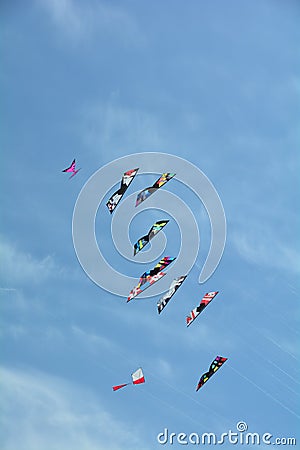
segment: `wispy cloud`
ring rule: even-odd
[[[16,340],[21,339],[25,338],[24,337],[28,332],[28,331],[24,326],[16,324],[17,325],[11,324],[4,324],[1,326],[0,333],[0,337],[7,337],[12,338]]]
[[[0,282],[1,286],[0,291],[7,292],[17,292],[16,287],[22,286],[22,287],[29,283],[42,283],[54,276],[57,278],[67,276],[68,278],[77,276],[72,271],[58,264],[53,255],[47,255],[42,258],[39,258],[29,252],[25,251],[6,239],[2,236],[0,236],[0,247],[1,261]]]
[[[283,269],[292,273],[299,273],[300,269],[300,256],[295,248],[293,248],[288,244],[282,241],[278,236],[274,236],[272,230],[262,226],[251,227],[251,229],[234,233],[232,240],[236,249],[242,258],[253,264],[271,268]]]
[[[175,371],[174,368],[171,363],[167,359],[161,357],[153,359],[152,364],[153,370],[157,375],[163,379],[172,379],[173,376]]]
[[[37,0],[45,9],[53,22],[62,32],[70,38],[76,41],[90,36],[96,33],[103,33],[117,37],[120,41],[124,40],[139,43],[142,39],[141,33],[134,18],[125,10],[119,6],[114,5],[101,2],[91,3],[93,2],[81,2],[73,0]]]
[[[71,325],[71,332],[74,337],[90,351],[93,353],[100,352],[98,351],[102,349],[111,350],[113,349],[118,350],[117,345],[110,339],[102,335],[89,331],[83,329],[83,328],[76,325]]]
[[[115,153],[121,148],[127,151],[139,151],[143,149],[151,151],[157,151],[166,148],[167,138],[166,133],[160,123],[159,118],[146,110],[125,106],[118,102],[118,94],[114,92],[108,102],[91,105],[83,112],[83,125],[84,123],[83,135],[87,145],[91,148],[104,148]]]
[[[1,285],[19,285],[25,281],[36,282],[43,281],[49,277],[51,273],[53,273],[56,267],[52,256],[48,255],[41,259],[40,260],[36,258],[29,253],[24,252],[16,247],[17,246],[9,242],[2,237],[0,237],[1,268]],[[2,289],[11,290],[16,288],[10,288],[3,286]]]
[[[0,293],[1,291],[4,292],[17,292],[17,289],[13,288],[5,287],[6,288],[0,287]]]
[[[2,414],[1,418],[2,438],[2,448],[24,450],[53,450],[59,448],[65,450],[117,450],[127,448],[129,443],[131,449],[147,449],[137,432],[129,430],[125,425],[117,420],[100,405],[99,398],[95,398],[91,392],[83,391],[77,386],[71,384],[62,379],[46,375],[39,372],[19,371],[8,368],[1,368],[2,397]]]
[[[75,35],[79,33],[82,33],[84,25],[86,26],[87,17],[80,17],[78,9],[72,0],[41,0],[40,2],[45,8],[51,16],[52,20],[60,27],[64,29],[68,33]]]

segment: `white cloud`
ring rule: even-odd
[[[280,240],[278,236],[274,236],[271,229],[266,229],[262,227],[253,227],[249,230],[233,234],[233,243],[240,255],[247,261],[257,265],[280,269],[294,273],[299,273],[300,269],[300,258],[296,249],[291,247]]]
[[[76,277],[77,272],[59,265],[55,260],[54,255],[47,255],[40,259],[28,252],[23,251],[14,244],[5,239],[3,236],[0,236],[0,251],[1,257],[0,284],[2,285],[0,289],[3,293],[14,292],[18,293],[17,287],[23,286],[28,283],[41,283],[54,276],[57,278],[60,277],[66,277],[70,280]]]
[[[154,151],[160,151],[167,147],[167,138],[166,133],[159,121],[158,117],[144,110],[122,106],[116,100],[117,94],[113,94],[110,100],[105,104],[97,104],[88,108],[83,114],[84,127],[83,132],[87,145],[91,148],[104,148],[111,153],[121,150],[133,152],[143,150]]]
[[[1,448],[5,450],[55,450],[59,449],[68,450],[117,450],[127,448],[141,450],[146,448],[136,432],[129,430],[125,424],[119,422],[100,406],[99,398],[95,398],[90,392],[82,391],[78,386],[72,385],[59,378],[49,376],[39,372],[31,372],[13,370],[9,368],[1,368],[2,406],[1,427],[2,431]]]
[[[162,358],[159,358],[155,360],[153,366],[154,367],[156,368],[156,372],[164,378],[168,378],[170,379],[174,373],[174,370],[171,365],[166,359]]]
[[[76,8],[72,0],[42,0],[41,3],[47,10],[50,14],[54,22],[61,27],[68,33],[76,34],[81,33],[86,18],[80,17],[79,12]]]
[[[17,325],[4,323],[1,328],[0,331],[0,337],[11,337],[16,340],[25,338],[24,337],[28,331],[24,326],[16,324]]]
[[[71,325],[71,332],[73,336],[78,339],[79,343],[85,345],[90,352],[94,353],[98,353],[99,351],[104,349],[109,350],[121,351],[114,342],[110,339],[98,334],[84,330],[84,329],[76,325]]]
[[[120,42],[129,41],[136,45],[143,40],[141,33],[133,17],[129,15],[127,11],[118,6],[110,4],[106,4],[101,2],[81,2],[73,0],[37,0],[49,14],[54,24],[64,33],[69,37],[76,40],[88,37],[94,33],[104,33],[118,38]]]
[[[1,286],[0,291],[11,292],[17,292],[17,289],[13,288],[8,288],[10,287],[6,288],[2,288]]]
[[[45,280],[53,273],[56,268],[53,257],[49,255],[40,260],[34,257],[29,253],[22,252],[14,245],[1,238],[0,241],[1,265],[1,279],[3,279],[2,284],[11,285],[15,286],[26,281],[35,282],[39,282]],[[13,288],[8,288],[4,287],[1,289],[15,289]]]

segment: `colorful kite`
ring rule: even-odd
[[[186,279],[187,275],[183,276],[181,276],[173,280],[167,293],[162,297],[161,298],[157,304],[158,309],[158,313],[160,314],[177,290],[181,285],[185,279]]]
[[[73,174],[68,178],[70,179],[76,175],[79,171],[81,169],[76,170],[76,164],[75,159],[74,159],[69,167],[63,170],[62,172],[69,172]]]
[[[216,357],[212,363],[211,364],[208,372],[204,373],[201,377],[197,386],[196,391],[198,391],[208,380],[226,361],[229,358],[222,357],[220,356],[216,356]]]
[[[191,311],[190,315],[186,317],[186,323],[188,327],[196,318],[206,307],[214,298],[218,293],[218,291],[214,291],[216,292],[210,292],[205,294],[205,295],[202,299],[199,306],[195,308]]]
[[[128,302],[159,280],[166,275],[162,270],[172,263],[176,258],[172,257],[166,256],[158,262],[154,268],[149,271],[145,272],[140,278],[139,282],[137,286],[133,288],[129,294],[127,301]]]
[[[140,368],[139,368],[131,375],[132,379],[132,383],[128,383],[114,386],[112,387],[113,391],[119,390],[120,389],[130,384],[134,384],[134,385],[138,384],[145,383],[145,380],[142,369]]]
[[[158,274],[151,276],[145,276],[146,272],[144,273],[140,279],[138,285],[133,288],[130,292],[127,301],[128,302],[144,291],[158,281],[167,274],[164,272],[159,272]]]
[[[120,187],[110,198],[106,204],[107,208],[109,209],[110,213],[112,213],[122,198],[131,183],[136,175],[136,174],[139,169],[137,167],[136,169],[130,170],[124,173],[122,178]]]
[[[148,233],[148,234],[140,238],[134,245],[134,256],[147,245],[150,241],[169,221],[170,220],[167,220],[163,221],[157,221],[152,227]]]
[[[135,207],[136,206],[137,206],[145,200],[158,189],[168,182],[171,179],[175,176],[175,173],[163,173],[161,177],[150,187],[148,187],[143,190],[138,194]]]

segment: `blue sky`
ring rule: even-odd
[[[113,1],[38,0],[1,2],[1,196],[2,214],[0,239],[1,257],[1,343],[2,450],[124,450],[161,448],[155,437],[166,427],[172,432],[226,432],[242,419],[248,423],[249,431],[299,439],[299,328],[298,287],[299,270],[299,92],[300,88],[299,37],[300,4],[295,1],[192,1],[140,2],[133,0]],[[126,304],[125,299],[102,290],[87,277],[76,258],[72,240],[72,217],[75,201],[83,185],[95,171],[112,160],[132,153],[149,151],[171,153],[194,163],[211,179],[222,200],[228,224],[226,249],[218,269],[204,285],[198,285],[198,277],[210,244],[210,226],[202,205],[174,179],[163,188],[179,194],[194,212],[201,234],[201,247],[196,266],[160,317],[155,309],[158,296]],[[123,261],[113,247],[109,227],[110,217],[102,204],[99,210],[97,237],[112,265],[137,279],[145,266]],[[212,289],[221,293],[191,327],[185,329],[185,315]],[[199,379],[217,353],[229,358],[224,366],[197,394],[194,390]],[[142,236],[154,220],[161,220],[161,212],[145,211],[129,228],[132,239]],[[129,381],[130,373],[142,365],[147,383],[113,393],[110,386]],[[180,235],[174,223],[166,227],[167,253],[178,252]],[[75,156],[82,169],[70,182],[61,171]],[[135,189],[141,189],[158,177],[147,175],[136,179]]]

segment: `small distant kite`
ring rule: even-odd
[[[140,278],[139,282],[137,286],[133,288],[129,294],[127,301],[128,302],[159,280],[166,275],[162,270],[172,263],[176,258],[172,257],[166,256],[157,263],[154,268],[144,273]]]
[[[69,172],[73,174],[68,178],[70,179],[76,175],[79,171],[81,169],[76,170],[76,164],[75,159],[74,159],[69,167],[63,170],[62,172]]]
[[[132,383],[127,383],[119,385],[114,386],[112,387],[113,391],[116,391],[130,384],[135,384],[133,385],[145,383],[145,380],[142,369],[140,368],[139,368],[131,375],[132,379]]]
[[[151,228],[147,235],[144,236],[139,239],[134,245],[134,256],[147,245],[150,241],[169,221],[170,220],[166,220],[162,221],[157,221]]]
[[[136,169],[130,170],[124,173],[122,177],[120,188],[112,195],[106,204],[107,208],[109,209],[110,213],[112,213],[122,198],[131,183],[136,175],[136,174],[139,169],[137,167]]]
[[[208,380],[226,361],[229,358],[222,357],[220,356],[216,356],[216,357],[212,363],[211,364],[208,372],[204,373],[201,377],[197,386],[196,391],[198,391]]]
[[[161,298],[157,304],[158,309],[158,313],[160,314],[177,290],[182,284],[186,278],[187,276],[186,274],[185,276],[181,276],[173,280],[167,293],[163,296]]]
[[[175,173],[163,173],[159,179],[150,187],[148,187],[143,190],[138,194],[136,202],[136,207],[145,200],[158,189],[168,182],[171,179],[175,176]]]
[[[186,323],[188,327],[198,316],[206,307],[215,297],[218,293],[218,291],[214,291],[216,292],[210,292],[205,294],[205,295],[202,299],[199,306],[195,308],[191,311],[190,315],[186,317]]]

